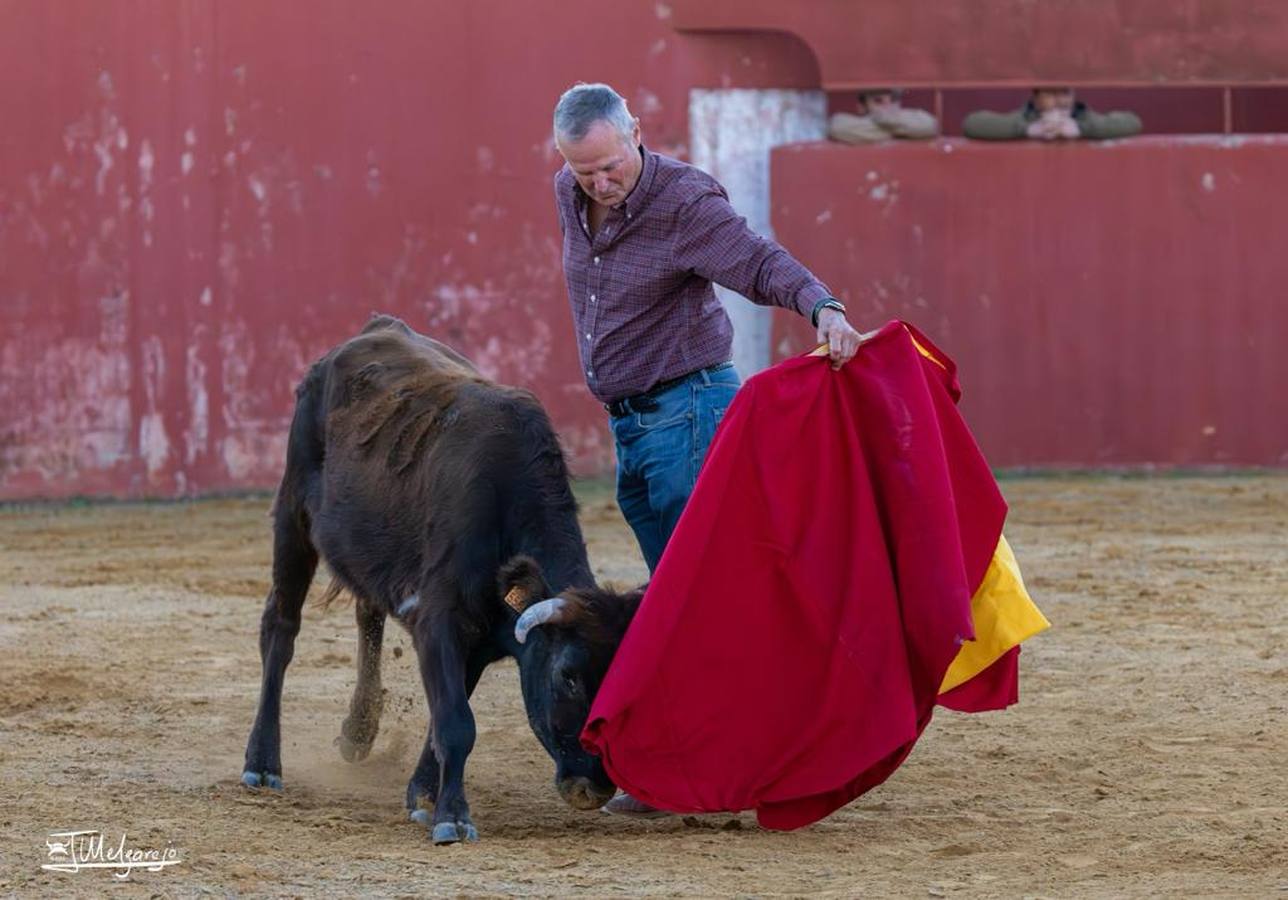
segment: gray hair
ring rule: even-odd
[[[579,82],[562,94],[555,108],[553,119],[555,140],[581,141],[596,122],[604,121],[615,127],[628,142],[632,138],[635,121],[628,109],[625,100],[610,86],[600,83],[588,84]]]

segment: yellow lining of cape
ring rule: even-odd
[[[1011,649],[1030,637],[1050,627],[1050,623],[1033,602],[1024,586],[1017,561],[1004,536],[999,536],[998,544],[985,576],[971,601],[971,610],[976,635],[974,640],[965,642],[947,671],[939,692],[946,692],[968,681],[986,669]]]

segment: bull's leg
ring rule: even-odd
[[[406,803],[411,819],[428,827],[433,823],[433,809],[436,804],[440,783],[440,771],[438,759],[434,749],[432,722],[420,759],[407,788]],[[467,660],[466,677],[466,694],[471,696],[486,666],[503,655],[492,648],[485,646],[474,651]]]
[[[318,560],[317,553],[310,540],[302,516],[279,508],[274,527],[273,581],[261,620],[259,644],[262,664],[262,682],[258,711],[247,745],[242,783],[250,787],[282,788],[280,748],[280,701],[285,671],[293,655],[294,643],[300,627],[301,612]]]
[[[358,680],[352,697],[349,715],[342,724],[341,733],[336,742],[343,757],[351,763],[366,758],[377,735],[380,717],[383,710],[384,698],[381,682],[381,653],[386,612],[358,597],[354,606],[358,628]]]
[[[478,839],[478,832],[471,820],[464,792],[463,777],[465,762],[473,747],[476,735],[474,718],[468,702],[467,676],[467,655],[462,646],[464,642],[448,616],[443,616],[436,624],[422,619],[416,625],[416,642],[420,667],[430,709],[431,728],[418,773],[428,769],[424,764],[427,754],[434,753],[439,773],[439,784],[433,816],[432,839],[435,844],[446,844]]]

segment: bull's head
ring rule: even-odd
[[[642,589],[623,593],[602,589],[569,590],[553,596],[538,564],[528,557],[517,557],[502,567],[499,587],[507,603],[519,613],[514,635],[521,646],[518,658],[523,696],[530,726],[556,764],[555,781],[560,794],[569,805],[579,809],[598,809],[612,796],[616,788],[597,757],[583,750],[579,738],[596,694],[643,594]]]

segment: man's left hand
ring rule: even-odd
[[[829,345],[829,355],[833,369],[837,369],[853,358],[861,343],[875,333],[861,334],[850,325],[842,312],[836,309],[826,308],[820,312],[818,319],[817,340]]]

